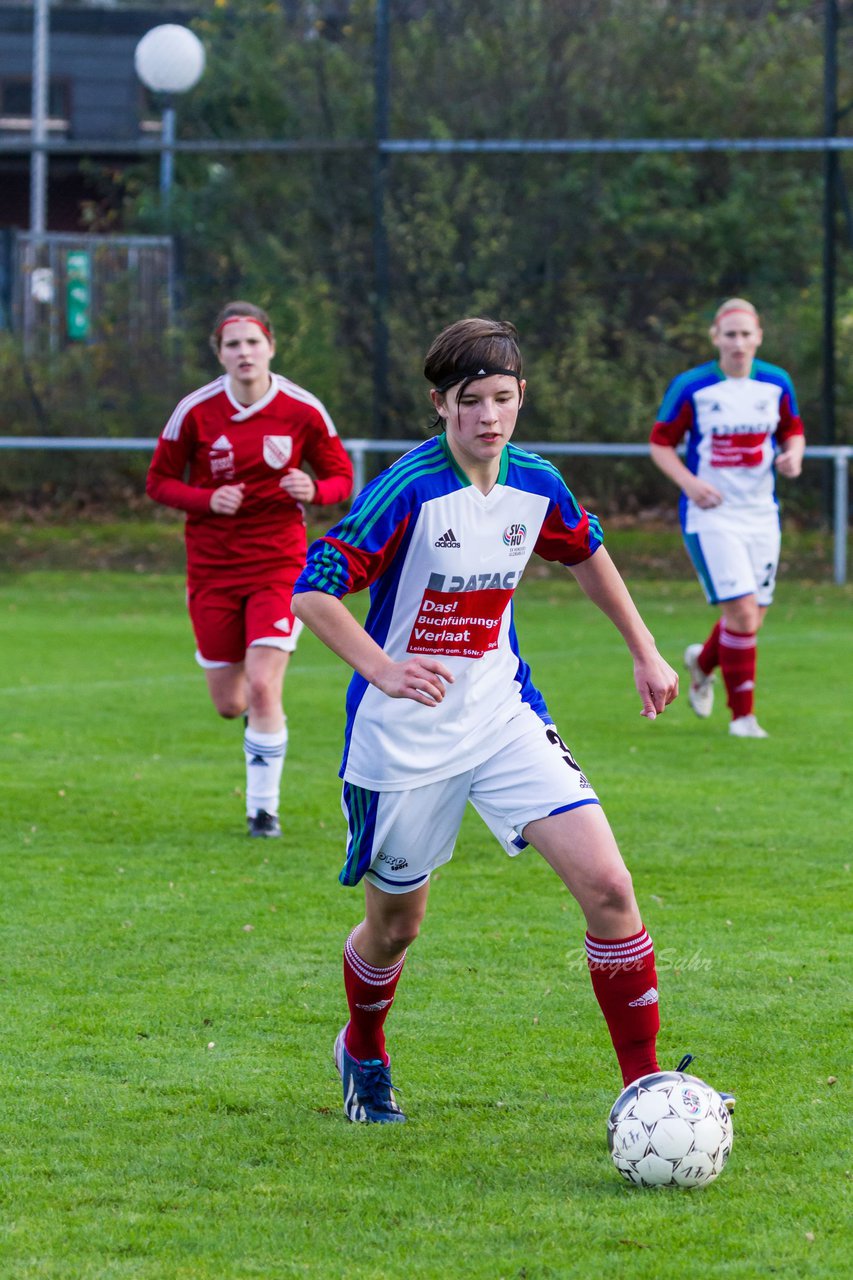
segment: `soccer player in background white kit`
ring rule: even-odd
[[[595,792],[557,731],[518,651],[511,598],[532,552],[569,567],[582,589],[618,628],[631,654],[644,717],[654,720],[677,695],[678,677],[659,653],[602,541],[600,526],[576,501],[554,466],[510,443],[525,390],[516,329],[506,322],[475,318],[451,324],[431,344],[424,369],[443,434],[413,449],[365,488],[347,517],[313,546],[294,590],[293,611],[355,671],[348,693],[343,799],[350,835],[342,884],[365,883],[365,917],[346,941],[343,970],[350,1018],[334,1044],[347,1117],[354,1122],[385,1123],[406,1120],[394,1097],[383,1027],[407,953],[425,914],[431,871],[450,859],[468,799],[510,855],[530,844],[544,857],[579,902],[587,924],[586,947],[593,988],[607,1023],[625,1083],[657,1069],[658,995],[653,946],[642,922],[628,873]],[[369,586],[372,600],[364,628],[348,611],[342,597]]]
[[[745,299],[731,298],[718,307],[710,333],[720,358],[679,375],[669,386],[650,437],[652,461],[682,490],[679,509],[685,543],[709,603],[720,607],[721,615],[704,643],[689,644],[684,654],[691,681],[688,699],[697,716],[708,717],[713,709],[713,669],[721,668],[731,715],[729,733],[740,738],[767,738],[754,713],[757,632],[772,601],[780,553],[781,535],[774,471],[791,479],[800,476],[806,440],[791,379],[784,370],[754,358],[763,337],[757,310]],[[685,462],[680,460],[675,448],[687,434]]]

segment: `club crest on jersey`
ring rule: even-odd
[[[512,523],[505,528],[502,535],[502,540],[505,546],[509,548],[511,553],[519,554],[523,547],[527,534],[526,526],[522,523]]]
[[[263,445],[263,459],[272,469],[281,469],[287,465],[292,455],[293,443],[291,436],[264,436]]]

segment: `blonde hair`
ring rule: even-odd
[[[715,313],[709,333],[713,340],[716,336],[719,324],[724,315],[732,311],[744,311],[755,317],[756,323],[760,325],[760,317],[754,305],[746,299],[735,297],[728,299],[721,304]]]

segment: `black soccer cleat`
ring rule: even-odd
[[[718,1090],[719,1095],[727,1111],[731,1114],[735,1110],[736,1102],[735,1094]],[[689,1054],[684,1055],[678,1064],[675,1070],[682,1073],[686,1072],[695,1059],[695,1055]]]
[[[259,809],[256,815],[247,817],[248,833],[249,837],[274,838],[281,837],[282,833],[278,816]]]

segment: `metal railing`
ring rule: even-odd
[[[849,470],[853,452],[853,446],[807,446],[805,460],[827,460],[833,463],[834,476],[833,493],[833,580],[838,585],[845,584],[847,576],[847,544],[849,516]],[[0,437],[0,449],[85,451],[89,450],[152,451],[158,441],[150,438],[54,437]],[[538,442],[524,441],[524,448],[547,457],[575,456],[650,457],[647,444]],[[359,492],[366,483],[368,454],[378,454],[400,456],[421,442],[414,440],[353,438],[341,440],[353,461],[355,493]]]

